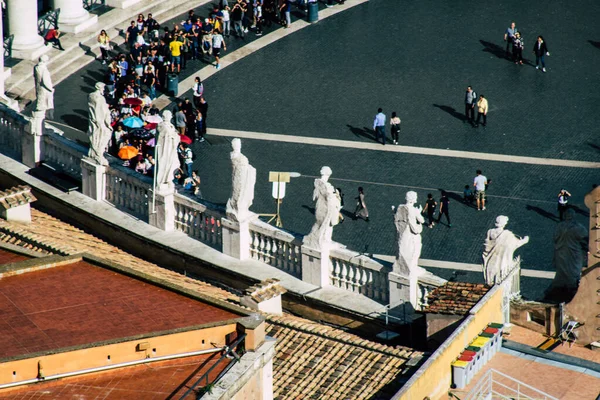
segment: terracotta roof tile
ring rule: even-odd
[[[37,200],[31,192],[31,186],[21,185],[0,192],[0,207],[7,209],[13,208],[22,205],[30,203]]]
[[[379,344],[349,333],[337,328],[287,314],[279,315],[267,314],[267,334],[277,339],[276,352],[274,359],[274,398],[279,399],[361,399],[390,397],[402,384],[398,378],[408,373],[406,362],[413,357],[423,357],[422,353],[409,348]],[[0,220],[0,240],[45,253],[63,254],[90,253],[103,258],[214,298],[238,304],[238,294],[227,291],[196,279],[192,279],[138,258],[93,236],[37,210],[32,208],[32,224],[23,226]]]
[[[448,282],[443,285],[433,290],[428,296],[428,305],[422,312],[431,313],[462,315],[466,315],[471,309],[488,291],[489,287],[483,284],[476,284],[461,282]]]

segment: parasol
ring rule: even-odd
[[[134,138],[141,139],[148,139],[152,137],[153,135],[150,131],[142,128],[137,128],[139,129],[134,129],[130,131],[129,136]]]
[[[124,101],[125,104],[135,106],[140,106],[143,104],[143,100],[142,100],[138,98],[133,98],[133,97],[131,98],[126,98]]]
[[[151,123],[158,123],[156,124],[163,122],[163,118],[158,115],[150,115],[145,118],[146,122]]]
[[[156,141],[154,137],[150,139],[146,142],[146,145],[150,147],[154,147],[156,143]]]
[[[146,124],[143,128],[147,130],[153,130],[157,128],[158,124],[156,123],[150,123]]]
[[[123,125],[129,128],[141,128],[144,124],[144,123],[140,118],[136,117],[129,117],[122,121]]]
[[[118,157],[123,160],[128,160],[134,157],[138,154],[138,150],[136,147],[130,146],[125,146],[120,149],[118,153]]]
[[[183,135],[180,135],[180,142],[183,143],[190,144],[192,143],[192,139],[187,136]]]

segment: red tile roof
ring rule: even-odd
[[[443,285],[433,290],[428,296],[428,305],[422,312],[431,313],[462,315],[466,315],[488,291],[490,288],[484,284],[478,284],[459,282],[448,282]]]

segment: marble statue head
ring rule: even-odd
[[[496,220],[495,226],[498,228],[504,228],[507,224],[509,220],[510,219],[506,216],[501,215],[497,217]]]
[[[104,92],[104,90],[106,85],[102,82],[97,82],[95,85],[96,90],[101,91],[99,92]]]
[[[49,60],[49,56],[45,54],[40,57],[39,56],[39,61],[40,63],[44,63],[44,64],[48,62]]]
[[[327,166],[323,166],[320,171],[321,176],[329,178],[332,174],[332,172],[331,168]]]
[[[164,121],[168,123],[170,123],[172,120],[172,112],[167,110],[163,112],[162,116]]]
[[[235,138],[231,140],[231,145],[234,153],[240,153],[241,151],[241,141],[239,138]]]
[[[414,191],[408,191],[406,194],[406,200],[407,204],[415,204],[417,201],[417,193]]]

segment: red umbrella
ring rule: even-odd
[[[180,142],[188,144],[190,144],[192,143],[192,139],[187,136],[183,135],[180,135]]]
[[[147,130],[152,130],[157,128],[158,124],[156,123],[150,123],[146,124],[143,128]]]
[[[126,98],[124,101],[125,104],[135,106],[140,106],[144,103],[143,102],[141,99],[137,98]]]

